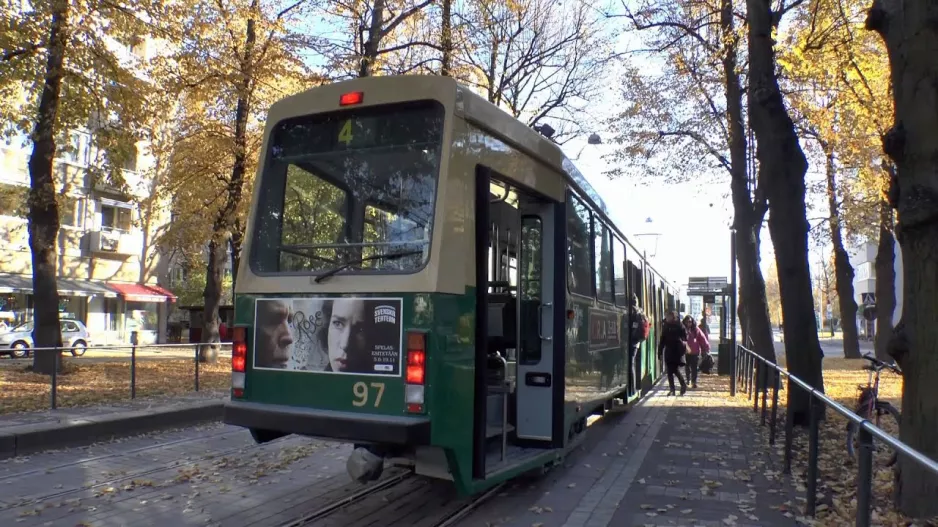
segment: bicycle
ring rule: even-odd
[[[901,418],[901,412],[889,403],[878,399],[878,394],[881,370],[888,369],[899,375],[903,375],[901,369],[895,364],[886,363],[868,354],[862,356],[872,364],[866,365],[862,369],[869,371],[867,386],[858,385],[859,392],[857,405],[854,412],[860,417],[873,421],[876,427],[880,427],[880,420],[883,415],[891,416],[895,421],[898,428]],[[846,444],[848,455],[855,460],[859,426],[851,421],[847,426]],[[897,453],[893,451],[886,466],[893,466],[897,460]]]

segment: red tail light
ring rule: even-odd
[[[405,399],[407,413],[424,413],[426,369],[426,334],[422,332],[407,332],[407,358],[405,380]]]
[[[247,350],[245,335],[245,328],[241,327],[235,327],[232,331],[232,371],[241,373],[245,372]]]
[[[425,334],[421,333],[409,332],[407,341],[408,345],[407,354],[406,382],[410,384],[424,384],[425,380],[425,364],[426,360],[425,345]]]

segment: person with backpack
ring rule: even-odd
[[[642,343],[647,339],[650,331],[650,323],[647,317],[638,305],[638,296],[632,293],[630,301],[629,322],[629,329],[628,333],[629,341],[629,352],[631,360],[632,370],[631,378],[633,393],[638,392],[641,378],[641,355],[639,351]]]
[[[681,367],[685,364],[684,357],[687,351],[687,334],[679,319],[676,311],[669,311],[664,322],[659,343],[658,351],[666,365],[670,389],[668,396],[675,395],[674,375],[680,381],[682,397],[686,392],[687,384],[681,374]]]
[[[709,340],[704,333],[696,324],[695,320],[689,315],[684,318],[683,322],[684,328],[687,334],[687,341],[689,349],[686,359],[686,368],[687,382],[691,383],[693,388],[697,388],[698,366],[702,354],[709,354],[710,348]]]

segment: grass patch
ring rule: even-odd
[[[57,376],[57,407],[73,407],[111,404],[130,399],[130,361],[98,362],[79,362],[66,359],[62,374]],[[182,359],[138,360],[136,366],[136,398],[177,396],[194,392],[194,361]],[[33,373],[22,367],[0,369],[0,414],[50,409],[51,376]],[[213,364],[200,364],[200,391],[226,392],[230,386],[230,365],[228,361],[221,360]]]

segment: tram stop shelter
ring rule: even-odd
[[[697,317],[705,315],[712,334],[713,318],[717,318],[719,330],[719,348],[714,354],[717,361],[717,369],[719,374],[729,374],[730,364],[728,360],[724,361],[719,360],[720,355],[728,356],[729,351],[731,328],[731,314],[728,310],[732,293],[727,277],[688,277],[687,294],[690,299],[691,315]],[[721,353],[725,350],[726,354]]]

